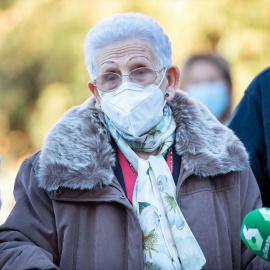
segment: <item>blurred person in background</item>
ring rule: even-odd
[[[195,98],[207,106],[210,111],[219,121],[225,125],[227,125],[231,117],[232,103],[232,81],[228,62],[220,56],[213,54],[198,54],[200,55],[195,55],[189,58],[184,65],[183,69],[182,78],[183,79],[181,88],[185,90],[189,95]]]
[[[235,133],[241,140],[244,144],[248,152],[251,166],[254,174],[259,185],[262,197],[263,205],[270,208],[270,173],[269,175],[270,167],[270,67],[258,74],[247,88],[243,97],[236,109],[229,127],[235,131]]]
[[[87,84],[94,95],[79,106],[72,108],[55,124],[46,137],[43,149],[24,161],[17,176],[14,193],[16,204],[7,220],[0,228],[0,269],[129,269],[226,269],[270,269],[269,264],[257,257],[240,241],[240,230],[244,215],[262,205],[258,186],[248,164],[248,158],[245,148],[233,132],[220,123],[205,107],[182,91],[176,91],[179,80],[179,69],[172,64],[170,41],[157,22],[145,15],[129,13],[113,15],[99,23],[88,32],[84,47],[86,64],[92,80]]]

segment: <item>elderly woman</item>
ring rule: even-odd
[[[183,93],[176,91],[179,78],[179,69],[171,64],[171,49],[169,40],[159,25],[151,18],[138,14],[113,15],[100,22],[88,34],[85,43],[86,64],[93,81],[88,83],[94,97],[67,112],[52,129],[47,136],[43,149],[24,161],[17,176],[14,193],[16,204],[5,224],[1,227],[0,262],[1,269],[138,269],[266,269],[266,262],[255,256],[241,243],[240,230],[243,218],[250,211],[261,206],[261,199],[257,184],[250,170],[246,153],[242,144],[230,130],[220,124],[205,107]]]

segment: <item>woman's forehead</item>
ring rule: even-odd
[[[148,41],[140,40],[141,39],[130,38],[110,44],[101,49],[97,52],[96,61],[96,66],[98,70],[103,68],[108,65],[124,66],[128,66],[137,61],[138,62],[142,61],[147,65],[156,65],[157,61],[153,47]]]
[[[187,79],[192,80],[190,81],[194,80],[198,82],[210,81],[215,80],[220,80],[224,79],[221,70],[213,63],[207,60],[198,60],[191,64],[191,65],[188,70],[186,75]]]

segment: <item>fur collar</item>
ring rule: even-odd
[[[112,181],[114,177],[113,168],[115,165],[115,154],[110,142],[111,137],[108,131],[107,131],[103,113],[95,108],[95,98],[90,98],[81,105],[74,107],[67,112],[51,129],[45,139],[43,148],[40,155],[37,173],[37,179],[40,187],[48,191],[56,190],[59,186],[74,189],[98,189],[105,185],[109,185]],[[243,145],[230,129],[220,124],[209,112],[205,107],[190,97],[182,91],[178,91],[173,101],[169,103],[173,111],[174,118],[177,124],[175,149],[180,156],[185,170],[201,177],[212,176],[220,174],[225,174],[232,171],[240,171],[247,167],[248,163],[248,155]]]

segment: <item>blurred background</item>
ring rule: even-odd
[[[87,87],[87,83],[90,79],[84,63],[83,44],[87,31],[102,18],[115,13],[123,13],[132,11],[145,13],[158,21],[168,35],[172,43],[173,63],[179,66],[181,72],[184,63],[192,54],[215,52],[226,58],[230,65],[233,83],[233,109],[237,105],[242,96],[245,89],[258,72],[270,65],[270,22],[269,18],[270,10],[270,0],[187,0],[37,0],[0,0],[0,153],[2,157],[2,169],[0,177],[0,185],[2,204],[0,212],[0,225],[4,222],[15,203],[13,196],[13,190],[15,178],[20,165],[24,159],[41,148],[44,136],[61,115],[68,109],[73,106],[81,103],[91,95]]]

